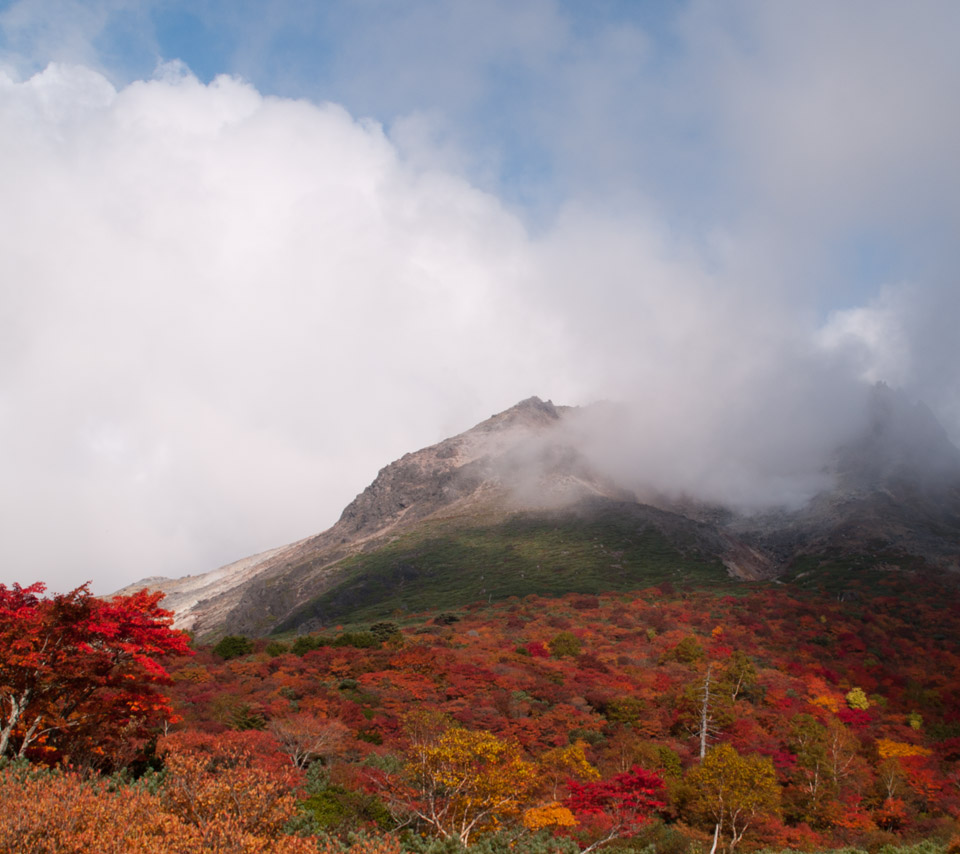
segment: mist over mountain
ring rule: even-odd
[[[406,610],[537,591],[623,589],[670,579],[717,585],[737,580],[800,578],[819,567],[874,566],[960,571],[960,453],[925,406],[880,383],[867,390],[860,431],[819,460],[817,470],[803,473],[795,463],[773,471],[765,504],[756,491],[749,506],[692,490],[693,479],[670,484],[664,477],[668,467],[654,467],[645,482],[637,465],[638,455],[622,457],[625,448],[636,447],[634,414],[629,407],[608,403],[576,408],[530,398],[454,437],[403,457],[383,468],[370,486],[345,508],[338,522],[325,532],[201,575],[174,580],[153,578],[137,584],[164,589],[180,624],[206,634],[229,630],[260,634]]]
[[[960,441],[958,241],[960,70],[954,39],[960,8],[943,3],[824,4],[811,16],[806,4],[592,3],[547,0],[451,5],[438,15],[434,0],[410,0],[381,15],[348,0],[239,9],[224,26],[221,7],[173,0],[88,5],[15,1],[0,13],[0,274],[4,311],[0,313],[0,575],[6,584],[40,579],[63,591],[90,580],[102,593],[142,575],[193,574],[325,529],[385,462],[450,436],[532,394],[583,407],[575,449],[595,471],[633,491],[692,496],[749,514],[802,506],[829,486],[828,457],[866,426],[869,384],[882,379],[929,405],[954,442]],[[617,412],[586,405],[598,399],[621,402]]]

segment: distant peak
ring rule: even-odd
[[[511,408],[515,410],[530,410],[542,412],[553,417],[559,417],[557,410],[551,400],[544,401],[535,395],[521,401]]]
[[[873,387],[868,406],[868,420],[866,430],[858,440],[846,446],[841,453],[841,470],[859,483],[880,484],[894,477],[911,481],[928,483],[946,480],[951,481],[960,476],[960,451],[951,442],[948,435],[931,410],[922,402],[913,400],[904,392],[880,382]]]
[[[550,425],[560,420],[562,412],[569,407],[556,407],[550,400],[544,401],[538,397],[532,396],[516,404],[508,409],[494,415],[474,428],[482,431],[499,430],[521,424],[533,427],[542,427]]]

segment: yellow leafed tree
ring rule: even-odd
[[[415,816],[431,827],[443,838],[456,838],[466,846],[472,835],[497,829],[503,818],[520,813],[535,776],[533,766],[523,760],[518,745],[499,738],[490,732],[450,728],[433,740],[413,744],[404,769],[404,779],[386,793],[394,806]]]
[[[702,762],[688,776],[686,797],[687,807],[695,818],[714,825],[714,843],[711,854],[715,851],[719,840],[726,837],[728,851],[732,852],[756,817],[765,814],[776,814],[779,810],[779,789],[772,763],[768,758],[757,756],[741,756],[730,744],[721,744],[709,751]]]
[[[582,781],[591,781],[600,779],[600,772],[588,762],[586,755],[586,742],[579,740],[573,744],[548,750],[539,757],[538,776],[552,799],[557,800],[558,790],[563,782],[571,778]]]

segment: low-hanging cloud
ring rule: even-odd
[[[407,170],[377,125],[355,121],[340,107],[263,98],[249,86],[225,77],[205,86],[178,72],[116,92],[102,77],[83,68],[52,67],[23,83],[2,80],[4,201],[2,207],[4,305],[2,375],[4,562],[11,577],[40,576],[62,584],[91,577],[108,586],[121,577],[196,570],[323,528],[383,463],[415,445],[439,439],[484,397],[508,403],[539,383],[538,319],[517,308],[525,270],[523,229],[494,200],[447,174]]]
[[[596,142],[631,187],[609,207],[597,195],[568,200],[533,231],[518,213],[456,171],[471,157],[432,147],[429,108],[386,129],[335,104],[263,96],[254,86],[226,75],[204,85],[174,62],[151,79],[118,86],[88,66],[54,64],[32,77],[0,72],[0,288],[0,508],[3,581],[46,580],[61,590],[92,578],[102,592],[141,577],[196,572],[324,529],[384,463],[440,439],[532,394],[575,405],[603,399],[626,404],[577,428],[590,458],[630,485],[685,493],[750,509],[800,503],[828,483],[822,469],[834,446],[860,428],[868,385],[882,378],[926,399],[956,439],[959,433],[954,247],[925,224],[958,224],[950,202],[953,120],[938,121],[936,144],[917,128],[943,104],[942,83],[919,59],[900,85],[928,92],[922,102],[861,86],[852,95],[869,100],[857,118],[817,92],[823,78],[809,73],[815,55],[837,79],[863,80],[840,62],[844,41],[793,25],[789,13],[748,16],[749,37],[778,50],[743,50],[708,4],[691,3],[678,31],[697,55],[671,70],[676,113],[695,112],[726,172],[738,192],[707,204],[714,222],[685,230],[629,147],[634,120],[603,118],[627,99],[591,53],[586,79],[568,64],[563,72],[586,87],[571,109],[606,100],[589,123],[559,109],[535,116],[543,133],[578,127],[557,150],[557,161],[571,175]],[[845,284],[828,246],[837,234],[848,243],[863,232],[874,242],[895,232],[904,236],[897,278]],[[871,149],[860,126],[907,102],[914,129]],[[867,20],[862,54],[869,70],[898,18],[887,7]],[[639,146],[651,163],[663,162],[654,139]],[[570,39],[554,25],[543,38]],[[548,70],[551,46],[536,54]],[[661,92],[655,116],[667,116]]]

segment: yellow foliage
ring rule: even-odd
[[[464,729],[449,729],[438,741],[426,751],[427,766],[434,780],[451,790],[469,789],[471,802],[514,802],[514,794],[522,792],[533,776],[532,768],[520,759],[517,747],[486,731],[472,731]]]
[[[587,761],[586,754],[587,744],[581,739],[572,744],[564,747],[558,747],[547,751],[540,756],[538,761],[540,777],[544,782],[555,799],[560,784],[567,779],[572,778],[583,781],[591,781],[600,779],[600,772]]]
[[[699,766],[694,767],[687,775],[687,807],[695,820],[701,821],[709,827],[719,827],[720,833],[729,836],[728,850],[734,848],[757,815],[777,816],[779,812],[780,790],[772,762],[769,758],[753,755],[741,756],[730,744],[720,744],[709,751]]]
[[[846,700],[849,707],[854,710],[864,711],[869,708],[870,702],[862,688],[855,687],[846,694]]]
[[[548,827],[575,827],[578,823],[571,811],[558,803],[555,802],[527,809],[523,814],[523,826],[529,830],[535,832]]]
[[[396,799],[437,829],[442,836],[456,836],[467,845],[471,834],[496,830],[502,818],[519,813],[524,799],[535,778],[534,767],[521,759],[519,745],[500,739],[491,732],[451,728],[432,741],[414,745],[406,766],[406,773],[413,785],[412,790],[395,793]]]
[[[877,740],[878,753],[881,759],[895,758],[917,756],[930,756],[931,750],[922,746],[881,738]]]

